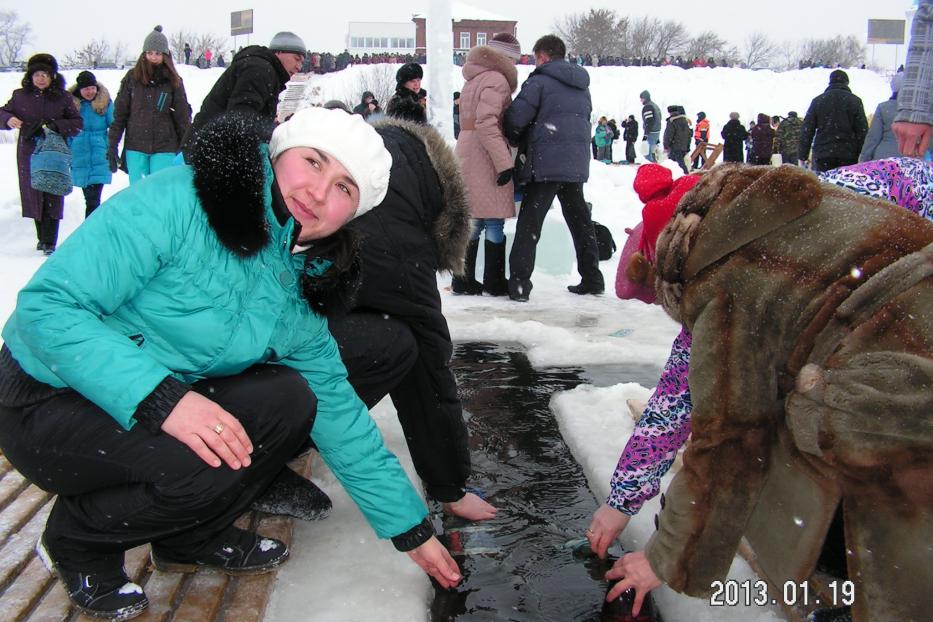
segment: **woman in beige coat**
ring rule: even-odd
[[[468,192],[470,214],[473,220],[472,236],[467,251],[464,275],[453,278],[452,291],[456,294],[481,294],[485,292],[494,296],[506,295],[504,219],[516,217],[512,178],[514,164],[512,155],[502,130],[502,117],[512,100],[511,94],[517,88],[517,74],[515,62],[521,55],[519,42],[509,33],[497,33],[487,45],[473,47],[468,54],[462,71],[466,82],[462,90],[460,102],[460,119],[461,129],[455,152],[460,161]],[[484,275],[482,285],[475,278],[475,268],[480,236],[485,229]]]

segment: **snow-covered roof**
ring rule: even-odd
[[[513,18],[503,16],[459,2],[451,2],[452,8],[452,16],[454,21],[471,20],[496,21],[518,21]],[[418,17],[427,18],[427,14],[424,12],[415,13],[413,17]]]

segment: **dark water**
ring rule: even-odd
[[[632,380],[651,387],[658,377],[658,369],[613,367],[598,370],[566,369],[534,370],[519,347],[471,343],[457,345],[454,360],[470,434],[474,476],[471,480],[499,510],[497,519],[474,524],[436,514],[435,524],[444,528],[442,539],[460,565],[464,579],[457,591],[436,589],[432,610],[432,620],[632,621],[621,603],[604,604],[608,585],[602,578],[613,560],[603,561],[590,554],[583,535],[599,502],[588,489],[584,473],[564,443],[548,404],[554,392],[570,389],[582,383],[603,385]],[[617,546],[609,551],[614,557],[623,553]],[[661,618],[639,615],[638,620],[657,620]]]

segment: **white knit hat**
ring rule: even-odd
[[[361,202],[353,218],[360,216],[382,202],[387,192],[392,159],[377,131],[359,115],[352,115],[338,109],[328,109],[317,107],[309,107],[298,111],[288,120],[275,128],[269,144],[270,155],[273,159],[288,149],[295,147],[307,147],[320,150],[339,161],[347,170],[359,189]]]

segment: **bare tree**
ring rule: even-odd
[[[657,57],[661,58],[682,53],[686,46],[690,40],[690,36],[686,28],[683,23],[673,20],[668,20],[662,22],[655,48]]]
[[[396,87],[395,75],[397,67],[386,64],[362,66],[359,81],[354,85],[344,87],[343,92],[326,93],[333,96],[327,99],[339,99],[348,105],[351,109],[361,102],[362,93],[366,91],[373,93],[381,108],[385,108]]]
[[[690,59],[695,58],[705,59],[710,58],[728,58],[733,49],[729,42],[722,38],[712,31],[704,31],[690,40],[684,50],[685,56]]]
[[[778,46],[777,61],[782,69],[794,69],[798,67],[803,56],[800,50],[800,45],[792,41],[786,40]]]
[[[567,15],[556,21],[553,26],[554,30],[561,38],[569,51],[575,51],[580,49],[580,41],[579,37],[582,33],[580,23],[584,14],[582,13],[575,13]]]
[[[848,67],[861,65],[864,61],[865,48],[853,34],[845,37],[841,36],[830,39],[812,39],[804,41],[800,49],[801,57],[825,66],[843,66]]]
[[[111,59],[115,66],[122,67],[127,61],[128,47],[124,42],[118,41],[112,45]]]
[[[750,69],[765,67],[769,66],[777,55],[778,51],[776,44],[765,34],[761,32],[755,32],[748,35],[745,40],[743,61],[745,66]]]
[[[16,11],[0,11],[0,66],[6,66],[13,65],[16,61],[24,46],[31,38],[32,29],[29,23],[21,21]]]
[[[75,50],[64,58],[67,66],[95,68],[102,64],[109,62],[112,53],[110,45],[106,41],[94,39],[82,47]]]
[[[578,54],[588,54],[598,56],[620,55],[625,52],[624,47],[628,25],[628,18],[620,17],[613,9],[591,9],[587,12],[569,15],[555,24],[555,29],[570,50]]]
[[[175,63],[183,62],[184,56],[184,48],[186,43],[190,45],[196,40],[196,35],[190,31],[184,30],[180,30],[172,33],[169,39],[169,46],[172,53],[172,57]]]
[[[661,21],[660,19],[644,16],[629,22],[627,32],[627,40],[629,55],[642,58],[662,58],[672,56],[683,52],[689,43],[691,38],[684,25],[674,20]]]
[[[226,48],[228,38],[212,33],[201,33],[196,35],[191,43],[193,51],[192,55],[197,58],[201,56],[206,50],[210,50],[215,53]]]

